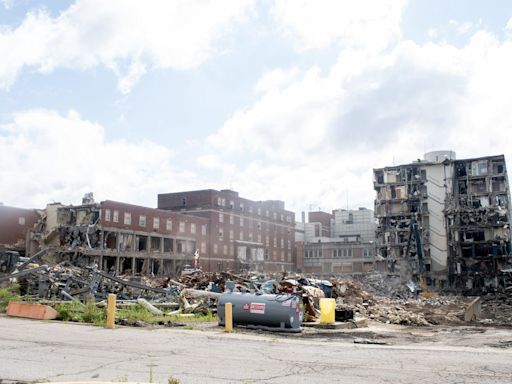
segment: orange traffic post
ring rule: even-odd
[[[114,329],[115,327],[115,321],[116,301],[116,294],[110,294],[108,295],[107,306],[107,317],[106,328],[110,329]]]
[[[232,303],[226,303],[225,306],[225,332],[230,333],[232,332],[233,328],[232,308]]]

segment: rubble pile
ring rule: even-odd
[[[462,323],[463,308],[466,301],[455,297],[445,297],[415,298],[408,294],[397,295],[398,290],[394,288],[383,288],[378,279],[370,279],[372,283],[367,285],[356,279],[345,279],[337,281],[334,289],[338,307],[352,309],[356,314],[384,323],[425,326],[443,323]],[[409,296],[405,298],[395,298],[399,296]],[[386,293],[392,297],[384,297]]]
[[[483,315],[486,319],[486,322],[490,324],[497,325],[512,326],[512,290],[510,290],[506,293],[500,293],[488,294],[482,297],[482,311]]]

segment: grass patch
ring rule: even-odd
[[[62,303],[57,305],[56,309],[59,314],[59,318],[64,321],[74,321],[87,323],[91,323],[97,325],[104,325],[106,318],[106,314],[104,309],[98,308],[94,302],[88,302],[83,305],[77,302],[71,302],[67,303]]]
[[[204,314],[198,314],[188,317],[183,317],[175,315],[169,315],[157,316],[153,314],[141,305],[137,304],[129,307],[117,310],[116,315],[117,318],[126,319],[127,325],[132,325],[137,322],[143,322],[151,325],[169,322],[180,322],[184,323],[205,322],[210,322],[217,321],[217,316],[211,312]]]
[[[9,302],[12,301],[16,301],[20,300],[20,288],[18,284],[12,284],[8,286],[0,289],[0,312],[5,312]]]

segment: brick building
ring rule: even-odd
[[[206,218],[209,224],[208,228],[209,246],[207,250],[207,260],[203,260],[202,267],[210,271],[233,270],[256,270],[268,272],[289,271],[294,269],[294,262],[292,257],[295,238],[295,218],[293,212],[285,210],[285,203],[277,200],[259,201],[254,201],[240,197],[237,191],[227,190],[203,190],[158,194],[158,208],[183,213],[192,216]]]
[[[0,205],[0,247],[15,250],[24,253],[27,233],[40,217],[35,209],[28,209],[18,208]]]
[[[70,206],[59,204],[49,204],[45,210],[42,218],[31,233],[28,245],[29,253],[33,254],[42,247],[50,247],[47,257],[56,262],[67,260],[79,265],[89,265],[96,264],[100,269],[117,274],[127,273],[138,274],[171,275],[177,273],[187,265],[191,265],[196,252],[200,259],[205,256],[208,249],[208,220],[199,217],[107,200],[100,203],[93,202],[76,206]]]

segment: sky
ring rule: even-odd
[[[42,208],[48,203],[79,204],[84,193],[93,192],[97,201],[109,199],[156,208],[158,193],[198,189],[232,189],[251,200],[282,200],[291,211],[373,208],[374,197],[372,169],[414,161],[432,150],[454,150],[458,159],[502,154],[512,159],[512,1],[505,0],[356,0],[174,0],[168,1],[102,0],[52,1],[0,0],[0,202],[13,207]]]

